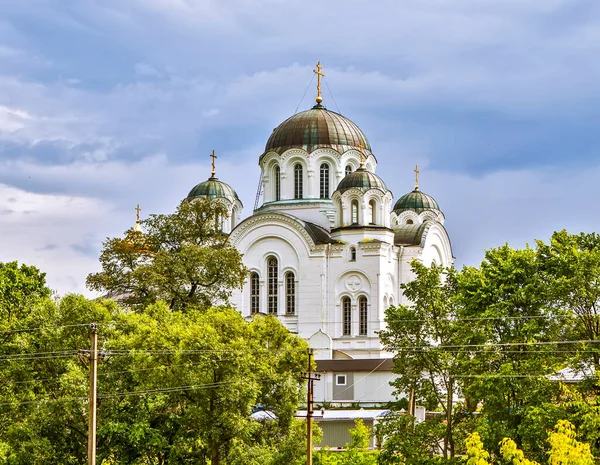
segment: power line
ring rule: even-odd
[[[43,330],[54,329],[72,328],[77,327],[89,327],[89,323],[84,323],[80,324],[63,325],[55,326],[44,326],[29,328],[25,328],[9,330],[0,331],[0,334],[20,333],[23,332],[31,332]]]
[[[395,351],[410,349],[449,349],[456,348],[454,349],[467,348],[476,348],[481,347],[483,348],[521,346],[535,346],[571,344],[596,344],[600,343],[600,340],[574,340],[570,341],[548,341],[526,342],[495,343],[487,344],[456,345],[423,346],[408,346],[392,348]]]
[[[235,382],[215,382],[203,384],[176,386],[169,388],[161,388],[138,391],[132,391],[120,393],[111,393],[98,395],[98,399],[119,398],[154,394],[167,393],[204,389],[208,389],[218,387],[229,384],[235,384]],[[88,397],[77,397],[53,398],[49,396],[43,398],[32,400],[8,402],[0,403],[0,407],[19,405],[25,405],[48,402],[88,401]]]

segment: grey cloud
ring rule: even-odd
[[[37,248],[36,251],[51,251],[59,249],[60,247],[59,245],[50,243],[52,244],[47,244],[40,248]]]

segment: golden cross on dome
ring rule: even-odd
[[[139,204],[138,203],[135,209],[136,213],[136,223],[137,225],[140,221],[140,215],[141,209]]]
[[[419,184],[419,182],[418,177],[420,172],[418,168],[418,165],[416,165],[415,168],[414,173],[415,171],[415,190],[418,190]]]
[[[321,71],[322,67],[319,60],[316,66],[316,69],[312,71],[317,75],[317,94],[316,101],[319,105],[323,100],[323,99],[321,95],[321,77],[324,77],[325,75],[326,74]]]
[[[364,145],[362,140],[363,139],[359,140],[359,150],[360,162],[360,166],[361,168],[364,167],[364,163],[363,159],[364,159],[363,153]]]
[[[218,158],[215,154],[213,149],[210,155],[211,159],[212,157],[211,167],[212,165],[211,175],[214,176],[216,172],[215,163],[215,159]]]

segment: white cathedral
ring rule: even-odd
[[[322,103],[320,88],[321,71],[319,64],[316,71],[319,80],[317,102],[311,109],[293,115],[273,130],[259,159],[261,178],[255,208],[251,216],[241,220],[242,204],[232,188],[215,177],[213,160],[213,176],[192,189],[187,198],[207,197],[225,203],[230,214],[222,225],[231,242],[241,253],[249,273],[242,289],[234,292],[232,303],[247,319],[256,314],[276,315],[287,328],[309,342],[314,349],[321,380],[315,384],[314,401],[333,405],[378,405],[394,399],[389,382],[393,379],[391,355],[383,350],[377,331],[384,328],[384,312],[389,306],[404,302],[400,285],[412,279],[410,263],[415,258],[426,264],[452,265],[453,257],[449,236],[444,226],[444,215],[435,200],[418,189],[418,168],[416,187],[393,203],[393,194],[376,173],[377,162],[367,138],[355,123],[338,113],[328,110]]]

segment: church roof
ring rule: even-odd
[[[377,188],[387,192],[387,188],[383,180],[378,176],[362,167],[344,177],[339,184],[336,190],[342,193],[347,190],[353,188],[359,188],[365,190]]]
[[[416,189],[399,198],[393,209],[395,213],[399,215],[401,213],[408,210],[414,211],[418,213],[428,210],[436,210],[440,211],[439,205],[434,198],[417,189]]]
[[[405,224],[395,227],[394,228],[394,243],[397,245],[420,245],[422,240],[423,235],[425,231],[429,224],[429,222],[424,222],[420,224]]]
[[[186,200],[192,200],[196,198],[201,197],[210,199],[223,198],[230,200],[230,201],[239,200],[236,192],[227,184],[221,181],[213,175],[207,180],[195,186],[189,193]]]
[[[340,114],[326,109],[323,105],[319,103],[310,109],[296,114],[286,120],[274,129],[266,144],[265,153],[273,151],[281,154],[289,148],[301,148],[310,153],[318,148],[330,147],[342,153],[351,148],[357,149],[362,144],[367,151],[372,151],[367,138],[355,123]]]

